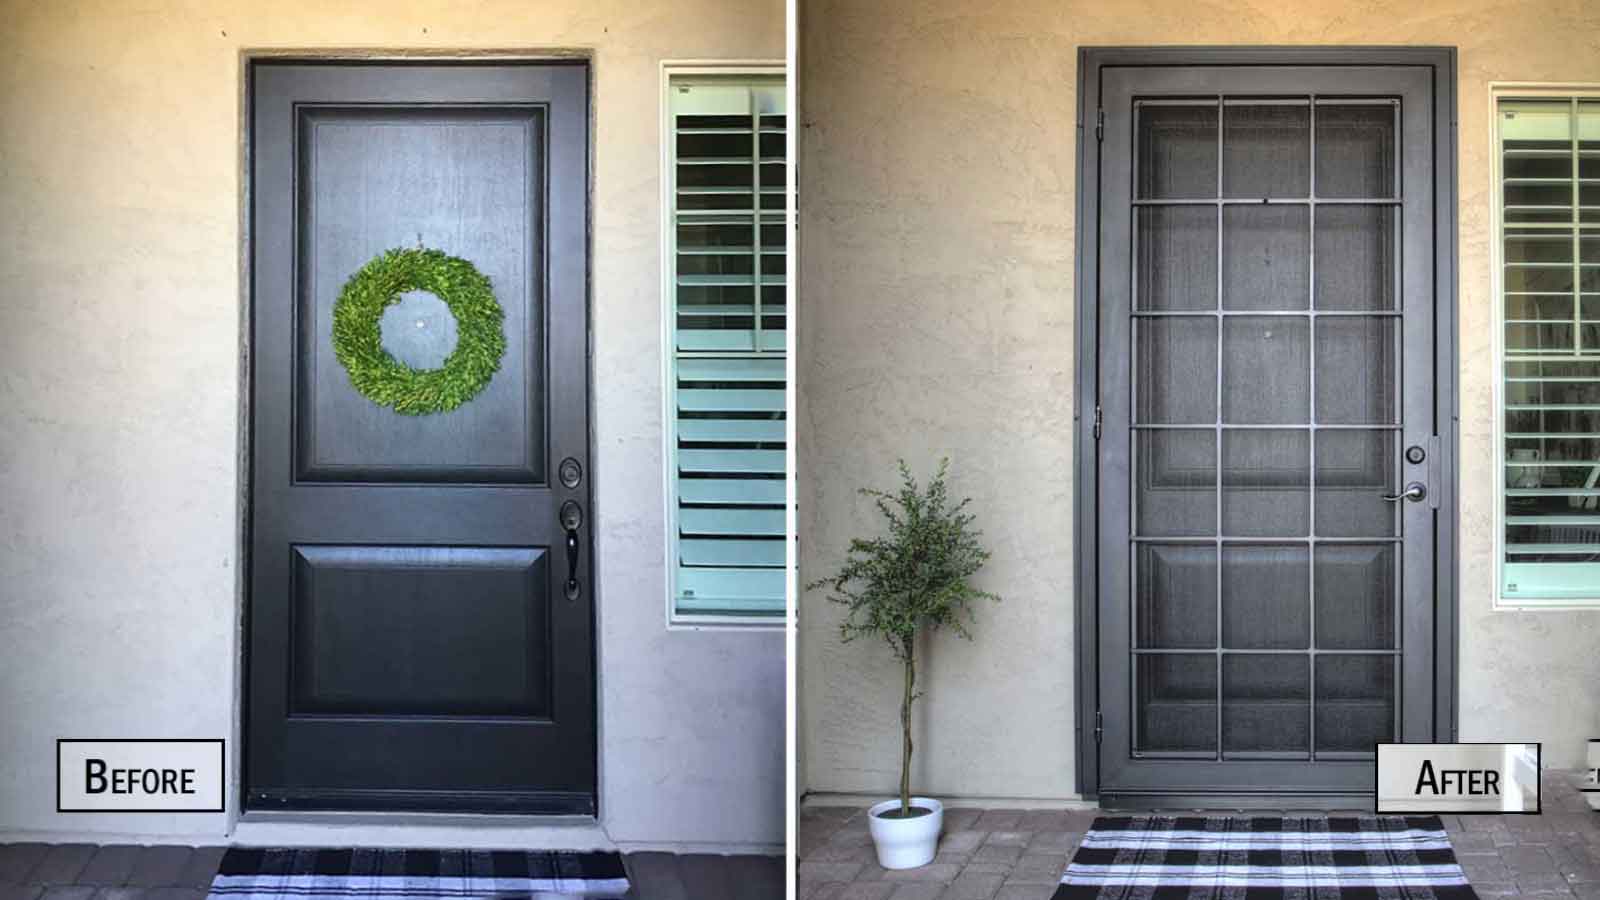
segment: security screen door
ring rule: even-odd
[[[1433,739],[1433,511],[1428,482],[1434,440],[1433,102],[1427,70],[1377,67],[1108,67],[1102,79],[1099,361],[1101,414],[1099,542],[1100,792],[1113,803],[1150,794],[1370,794],[1375,742]]]
[[[596,785],[593,597],[590,550],[587,302],[588,68],[579,62],[466,64],[260,62],[252,66],[252,492],[245,798],[246,807],[594,814]],[[503,352],[490,381],[458,407],[407,415],[359,390],[334,348],[334,309],[351,276],[386,251],[420,246],[464,260],[488,278],[502,317]],[[411,289],[381,312],[381,349],[412,370],[438,370],[464,342],[462,320],[437,294]]]

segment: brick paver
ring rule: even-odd
[[[64,844],[0,844],[0,900],[203,900],[225,848],[213,847]]]
[[[1098,810],[947,809],[936,861],[921,869],[893,873],[877,865],[862,809],[839,807],[809,807],[801,810],[798,833],[800,859],[798,898],[806,900],[1047,900]],[[1534,816],[1442,816],[1463,869],[1481,898],[1551,898],[1555,900],[1600,900],[1600,812],[1589,810],[1576,786],[1582,773],[1551,770],[1544,775],[1542,814]],[[1247,815],[1272,815],[1272,811],[1248,811]]]

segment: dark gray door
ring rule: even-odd
[[[1222,66],[1107,68],[1101,82],[1104,125],[1099,184],[1099,583],[1100,797],[1113,805],[1186,795],[1299,794],[1329,798],[1371,793],[1375,742],[1434,739],[1434,503],[1429,495],[1395,499],[1412,482],[1426,490],[1435,456],[1434,115],[1431,70],[1421,67]]]
[[[586,309],[587,67],[581,64],[403,65],[256,63],[251,72],[252,441],[246,800],[248,807],[594,812],[595,744]],[[348,278],[381,252],[422,246],[464,259],[489,278],[503,314],[506,348],[498,370],[482,391],[452,411],[402,415],[359,394],[332,349],[332,308]],[[411,292],[381,319],[384,350],[415,369],[437,368],[455,345],[457,320],[431,293]]]

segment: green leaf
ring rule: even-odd
[[[982,532],[972,528],[975,517],[967,511],[970,498],[952,504],[948,495],[946,458],[926,486],[920,486],[903,460],[899,462],[901,485],[894,493],[862,488],[861,493],[872,498],[886,525],[883,536],[852,539],[843,566],[832,576],[809,583],[806,590],[829,588],[831,600],[849,608],[841,627],[841,638],[847,641],[864,636],[880,636],[890,644],[898,659],[907,660],[912,657],[917,636],[922,632],[947,627],[970,639],[967,623],[973,620],[972,604],[981,600],[1000,600],[997,595],[977,589],[970,581],[991,556],[979,541]]]
[[[493,293],[491,282],[468,261],[429,248],[393,248],[369,261],[346,282],[333,309],[332,344],[355,389],[375,403],[407,415],[426,415],[454,410],[481,392],[498,372],[507,345],[503,331],[504,313]],[[457,345],[439,368],[419,371],[401,363],[382,347],[380,320],[385,309],[409,290],[427,290],[445,303],[457,321]]]

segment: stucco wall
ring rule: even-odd
[[[386,2],[3,2],[0,10],[0,415],[0,830],[223,834],[225,816],[89,817],[54,814],[54,741],[57,737],[234,736],[238,644],[239,245],[241,48],[558,48],[592,53],[594,80],[593,328],[601,731],[602,822],[615,841],[775,844],[783,841],[783,642],[779,633],[669,632],[665,627],[660,366],[659,62],[665,59],[783,58],[782,0],[548,0],[390,0]]]
[[[1600,612],[1492,612],[1493,492],[1498,481],[1493,452],[1489,82],[1498,81],[1600,82],[1600,5],[1579,0],[1412,0],[1408,2],[1139,0],[1112,3],[1021,0],[805,0],[802,96],[802,313],[799,383],[802,579],[829,572],[851,534],[874,526],[872,510],[852,489],[890,483],[897,454],[926,471],[941,453],[953,456],[955,489],[970,495],[996,555],[981,582],[1006,602],[980,611],[974,644],[943,636],[932,644],[919,729],[918,786],[937,795],[1060,798],[1074,795],[1072,417],[1076,60],[1081,45],[1236,44],[1425,44],[1460,48],[1461,619],[1460,716],[1462,739],[1544,740],[1547,764],[1575,766],[1600,719]],[[885,647],[837,642],[838,610],[811,594],[800,602],[807,783],[811,791],[884,792],[896,778],[896,676]]]

